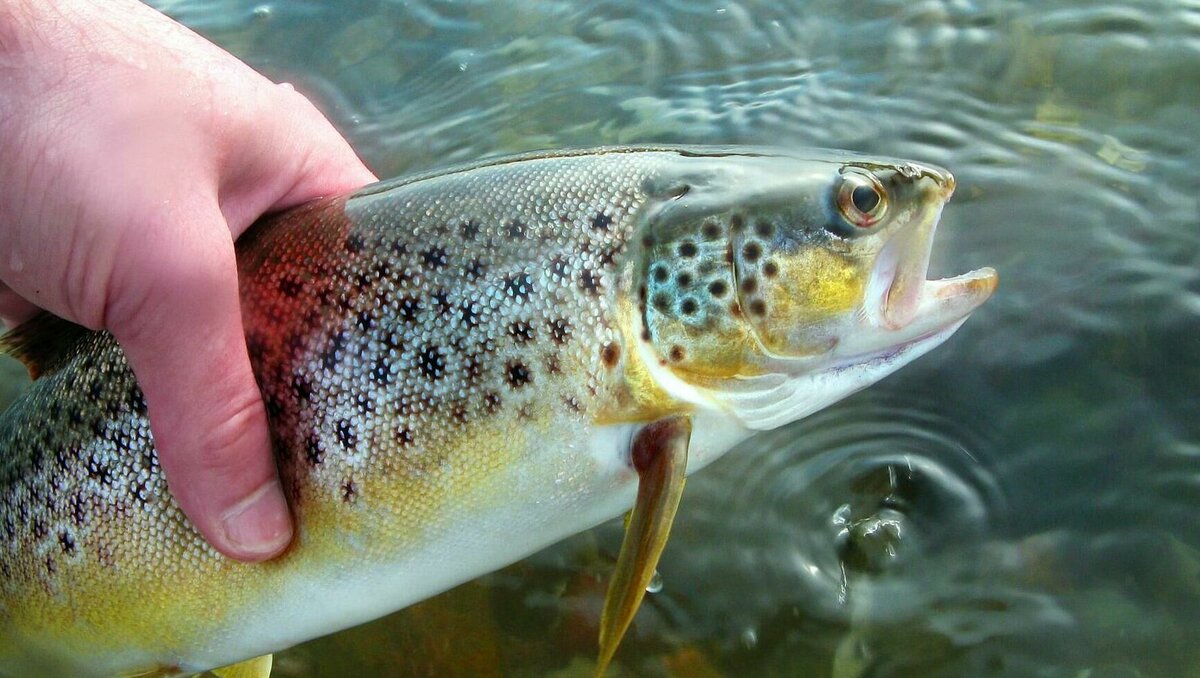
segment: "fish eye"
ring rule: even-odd
[[[878,223],[887,210],[887,194],[879,180],[871,174],[856,168],[849,168],[843,171],[837,194],[837,206],[843,218],[852,225],[861,229],[869,228]]]

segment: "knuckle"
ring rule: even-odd
[[[254,466],[255,456],[262,454],[262,429],[265,419],[265,413],[260,399],[252,395],[246,395],[230,402],[229,409],[220,416],[216,424],[205,433],[195,453],[195,465],[198,471],[228,479],[241,478],[248,466]]]

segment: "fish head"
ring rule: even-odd
[[[942,210],[956,184],[947,170],[918,163],[820,151],[802,156],[772,155],[712,158],[704,168],[662,181],[673,188],[646,215],[641,266],[636,274],[644,353],[661,383],[684,399],[724,408],[752,430],[770,428],[801,418],[878,380],[944,341],[993,293],[998,277],[988,268],[941,280],[926,280],[932,242]]]

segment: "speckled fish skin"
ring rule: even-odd
[[[909,221],[936,222],[950,175],[912,164],[819,151],[786,153],[756,149],[613,148],[504,159],[369,187],[351,196],[325,199],[259,223],[238,242],[244,318],[250,351],[270,417],[282,478],[299,527],[293,547],[269,564],[245,565],[223,558],[203,541],[170,497],[158,464],[140,392],[118,348],[108,334],[88,334],[0,420],[0,668],[102,675],[135,671],[192,672],[256,656],[387,613],[498,567],[629,508],[637,478],[627,465],[628,442],[639,426],[669,414],[691,413],[695,421],[689,473],[751,433],[764,405],[737,388],[776,373],[779,360],[813,360],[828,353],[871,296],[873,268],[887,238],[853,238],[830,205],[842,172],[852,165],[891,180],[894,229]],[[787,421],[859,388],[911,358],[907,344],[886,355],[899,364],[780,415]]]

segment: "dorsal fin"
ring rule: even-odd
[[[20,360],[26,367],[33,379],[52,373],[59,367],[69,350],[83,337],[92,331],[46,312],[41,312],[0,337],[0,352]]]

